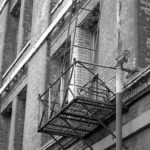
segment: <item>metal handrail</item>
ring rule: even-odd
[[[73,71],[74,73],[74,68],[78,65],[82,63],[78,61],[74,61],[74,63],[63,73],[52,83],[49,84],[49,86],[43,94],[39,95],[39,97],[38,99],[40,100],[44,107],[43,112],[42,114],[46,116],[47,119],[53,117],[53,115],[57,113],[57,111],[61,111],[65,106],[67,102],[68,98],[68,97],[69,90],[73,98],[77,97],[75,96],[88,97],[93,97],[91,98],[95,101],[96,100],[106,102],[106,100],[109,104],[109,100],[111,100],[113,96],[114,98],[114,93],[107,87],[103,81],[99,78],[97,74],[91,73],[91,70],[90,73],[88,69],[85,65],[83,69],[86,69],[92,76],[88,83],[86,83],[83,85],[74,85],[71,83],[72,77]],[[56,107],[57,107],[58,110],[59,101],[60,96],[59,98],[60,91],[63,89],[58,88],[58,87],[60,83],[59,81],[63,78],[62,77],[66,75],[68,73],[70,73],[69,82],[68,80],[67,86],[64,92],[63,103],[62,107],[61,109],[59,105],[59,110],[55,111]],[[50,94],[49,91],[50,91],[55,95],[52,95],[51,104],[51,106],[48,105],[49,101],[46,97]],[[77,96],[69,87],[73,85],[77,90]],[[48,118],[47,114],[47,111],[50,111],[50,115]],[[92,84],[96,83],[96,86],[92,85]],[[57,92],[56,89],[55,89],[57,86]],[[44,116],[41,118],[44,120],[43,118]],[[55,92],[56,94],[53,93]]]

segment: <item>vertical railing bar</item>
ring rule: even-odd
[[[71,80],[73,74],[74,68],[74,66],[76,62],[74,59],[73,67],[72,68],[70,77],[68,83],[66,91],[63,102],[62,107],[63,108],[66,101],[67,96],[68,94],[68,90]]]
[[[43,109],[42,115],[38,128],[40,128],[43,121],[43,116],[44,118],[45,111]]]
[[[44,96],[48,91],[49,89],[50,88],[54,86],[61,78],[63,76],[73,67],[74,63],[71,65],[70,66],[64,73],[60,75],[54,83],[50,84],[49,88],[45,91],[44,93],[40,95],[40,98]]]
[[[75,98],[75,96],[70,88],[67,89],[71,92],[71,93],[74,98]]]
[[[52,107],[52,111],[50,117],[51,118],[53,114],[55,105],[56,105],[56,102],[60,88],[60,82],[59,84],[55,98],[53,102],[54,102]]]

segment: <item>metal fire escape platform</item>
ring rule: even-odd
[[[42,125],[39,129],[39,132],[48,133],[48,134],[64,136],[75,137],[83,137],[88,134],[100,125],[104,126],[103,122],[105,122],[111,116],[115,113],[115,106],[109,103],[103,102],[98,101],[87,98],[81,96],[77,96],[58,113],[52,118],[43,126]]]
[[[115,114],[115,103],[113,100],[115,97],[115,95],[98,76],[98,74],[94,74],[91,70],[90,64],[87,65],[86,63],[78,61],[74,61],[74,63],[57,79],[54,83],[50,84],[49,88],[41,95],[39,95],[39,101],[40,105],[39,125],[38,132],[46,133],[53,136],[57,135],[61,136],[70,137],[80,138],[81,139],[90,133],[99,126],[105,128],[108,133],[112,134],[113,138],[115,135],[109,130],[105,124],[105,122],[109,120],[111,116]],[[85,73],[89,73],[89,78],[90,78],[88,82],[82,85],[82,83],[78,84],[72,84],[72,79],[74,79],[76,68],[81,69]],[[65,88],[63,96],[63,104],[61,107],[60,104],[61,90],[60,86],[62,78],[69,72],[69,79],[67,83],[67,88]],[[76,88],[76,92],[74,91],[72,87]],[[69,102],[70,96],[70,94],[72,98]]]
[[[46,91],[38,97],[39,103],[39,123],[38,132],[49,134],[59,145],[63,150],[66,150],[66,145],[57,140],[56,136],[76,138],[82,140],[84,144],[92,150],[93,150],[91,143],[84,140],[84,137],[90,134],[94,130],[99,127],[103,128],[110,134],[115,138],[116,138],[113,132],[109,129],[105,123],[108,122],[111,117],[115,115],[116,112],[115,95],[111,89],[107,86],[105,82],[100,79],[98,74],[95,74],[93,70],[94,67],[100,67],[110,69],[116,69],[116,67],[110,67],[97,65],[90,62],[84,62],[73,60],[71,55],[72,64],[56,79],[51,83]],[[86,0],[73,0],[73,3],[69,11],[71,11],[67,36],[68,38],[69,36],[72,16],[75,15],[75,28],[74,33],[76,33],[77,26],[83,28],[92,30],[93,24],[98,23],[99,13],[99,5],[92,10],[86,8],[87,5],[91,0],[84,6],[83,5]],[[89,11],[88,17],[90,21],[86,19],[82,24],[78,25],[78,19],[80,11],[84,10]],[[95,51],[89,48],[79,46],[74,44],[76,34],[74,34],[72,47],[70,51],[72,52],[74,47],[85,49],[89,51]],[[92,23],[87,26],[85,21]],[[67,40],[65,44],[65,49],[67,49]],[[123,68],[124,71],[131,71],[126,69]],[[123,109],[125,110],[127,109],[124,105]],[[59,23],[63,23],[63,16],[61,22]],[[66,56],[65,50],[63,56]]]

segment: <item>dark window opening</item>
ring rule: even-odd
[[[12,0],[11,3],[10,12],[12,16],[19,18],[20,16],[20,10],[21,4],[21,0]]]
[[[26,88],[22,90],[18,95],[17,99],[16,114],[16,118],[15,123],[16,121],[15,130],[15,144],[14,142],[15,149],[19,149],[21,150],[22,148],[23,139],[24,129],[25,112],[26,101]]]
[[[3,53],[3,63],[2,74],[6,73],[5,72],[13,62],[15,59],[17,55],[17,41],[19,25],[20,9],[21,5],[20,0],[10,0],[8,4],[9,5],[7,17],[6,28],[5,37],[4,44],[5,42]]]
[[[10,104],[0,115],[0,149],[5,150],[3,149],[8,149],[9,142],[10,130],[11,119],[12,111],[12,104]]]

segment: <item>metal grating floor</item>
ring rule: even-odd
[[[76,97],[68,104],[58,113],[44,124],[44,125],[40,126],[38,131],[41,132],[54,135],[66,136],[75,137],[83,137],[92,131],[100,125],[99,120],[98,122],[97,118],[103,122],[113,114],[115,113],[115,105],[112,104],[107,102],[102,102],[94,100],[88,98],[80,97]]]

